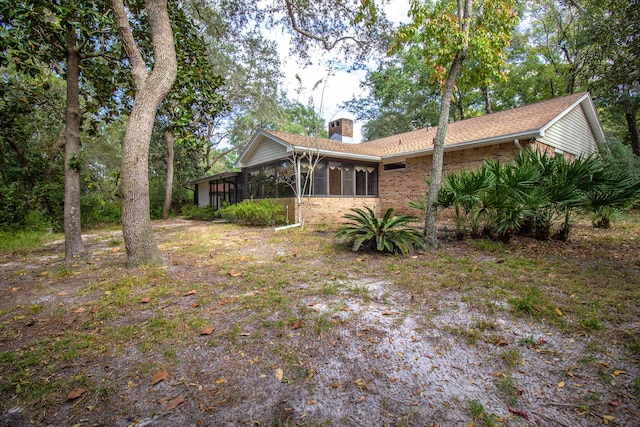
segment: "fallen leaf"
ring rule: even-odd
[[[68,400],[72,400],[76,399],[82,395],[86,391],[82,388],[78,388],[76,389],[71,391],[68,395]]]
[[[303,320],[298,320],[294,322],[291,329],[296,330],[294,329],[299,329],[303,324]]]
[[[168,410],[172,410],[185,401],[185,397],[182,395],[181,395],[170,400],[167,405],[166,409]]]
[[[558,388],[562,388],[565,387],[565,382],[564,381],[560,382],[557,386]]]
[[[508,342],[504,340],[501,340],[496,343],[496,346],[504,346],[508,345]]]
[[[385,310],[387,311],[383,311],[381,314],[386,316],[395,314],[397,313],[389,310]]]
[[[116,253],[120,251],[120,248],[118,247],[114,248],[112,250],[113,253]]]
[[[558,308],[556,306],[555,311],[559,316],[563,316],[563,315],[562,311]]]
[[[222,384],[226,382],[226,379],[225,378],[221,378],[215,381],[215,382],[217,385]]]
[[[154,385],[160,382],[161,381],[168,379],[168,373],[165,371],[161,371],[152,376],[151,381],[151,385]]]
[[[348,312],[353,310],[350,307],[346,306],[343,307],[339,310],[343,311],[347,311]]]
[[[365,260],[362,258],[357,258],[356,260],[359,262],[363,262]]]
[[[145,297],[141,299],[140,302],[142,303],[146,303],[150,302],[150,298],[149,297]]]
[[[192,303],[191,306],[193,308],[197,308],[199,305],[199,303]]]
[[[183,296],[188,296],[196,294],[196,290],[191,290],[183,294]]]
[[[232,277],[237,277],[242,276],[242,273],[233,269],[228,274]]]
[[[622,374],[626,374],[626,371],[622,370],[615,370],[613,373],[613,375],[617,377],[618,376]]]
[[[518,415],[527,420],[529,420],[528,415],[523,411],[518,410],[508,405],[508,411],[512,413]]]
[[[313,405],[317,402],[315,402],[311,400],[307,400],[307,404],[309,405]]]
[[[87,310],[83,307],[80,307],[75,310],[72,312],[77,314],[85,312]]]
[[[13,287],[12,286],[11,291],[16,292],[21,288],[17,287]]]
[[[310,303],[309,302],[308,306],[311,307],[315,306],[317,303],[318,302],[314,301]]]
[[[614,421],[615,419],[615,417],[611,415],[603,415],[603,419],[607,421]]]
[[[279,382],[282,382],[284,373],[282,369],[280,368],[276,368],[274,374],[275,379]]]
[[[365,396],[363,394],[358,400],[358,402],[361,402],[365,400]]]
[[[210,326],[204,329],[200,332],[200,335],[209,335],[216,329],[212,326]]]
[[[610,401],[609,404],[615,407],[619,407],[620,406],[620,402],[618,401]]]

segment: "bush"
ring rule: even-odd
[[[193,204],[189,204],[182,207],[181,211],[182,215],[188,219],[204,220],[208,221],[213,220],[216,216],[216,212],[212,206],[207,206],[201,207]]]
[[[411,222],[417,221],[417,217],[407,216],[392,216],[393,209],[388,209],[383,218],[377,218],[372,209],[367,207],[366,210],[356,208],[350,209],[356,214],[345,214],[344,218],[351,220],[348,224],[341,226],[335,236],[341,238],[343,242],[351,242],[353,251],[357,251],[362,247],[370,247],[382,252],[406,254],[413,251],[414,247],[420,248],[424,247],[424,239],[420,232],[413,227],[407,226]]]
[[[247,201],[237,204],[224,207],[218,211],[219,215],[224,219],[230,222],[258,226],[269,226],[285,223],[284,206],[276,204],[272,201],[267,199],[259,202]]]

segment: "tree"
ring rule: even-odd
[[[445,0],[424,3],[416,0],[412,2],[409,14],[413,21],[399,29],[396,40],[396,50],[406,44],[416,44],[422,47],[426,60],[434,65],[434,76],[443,86],[438,127],[434,141],[433,162],[425,218],[425,237],[429,246],[437,247],[437,200],[442,178],[442,166],[444,147],[451,101],[459,72],[470,51],[474,53],[476,60],[480,62],[486,78],[498,78],[500,70],[505,62],[505,49],[509,42],[511,33],[517,21],[514,0],[489,0],[482,2],[474,2],[470,0],[460,0],[456,2]]]
[[[86,254],[81,235],[80,184],[80,130],[81,122],[80,87],[86,84],[87,69],[97,62],[99,67],[106,68],[101,56],[108,50],[117,46],[109,37],[110,18],[100,11],[104,9],[102,0],[45,1],[41,0],[16,2],[3,0],[0,3],[0,13],[3,17],[1,49],[3,53],[2,65],[12,64],[33,74],[43,63],[57,73],[64,76],[67,85],[65,121],[65,198],[64,209],[65,255],[67,261]],[[83,63],[85,72],[81,72]],[[114,93],[107,90],[102,93]]]
[[[145,0],[145,9],[151,34],[154,58],[154,65],[150,72],[147,69],[145,61],[133,36],[123,0],[110,0],[118,31],[130,65],[135,87],[135,98],[123,143],[122,166],[122,191],[123,203],[122,212],[123,234],[127,251],[127,266],[133,266],[162,261],[153,237],[150,218],[149,201],[148,161],[149,148],[155,115],[160,104],[172,87],[177,73],[177,62],[173,36],[167,6],[167,0]]]
[[[587,40],[599,48],[589,51],[588,65],[592,78],[591,86],[600,100],[608,108],[619,111],[624,115],[630,144],[635,155],[640,157],[640,136],[637,113],[640,108],[640,68],[639,64],[640,52],[640,0],[613,0],[605,3],[593,0],[583,0],[581,11],[588,24],[585,31]]]
[[[198,29],[182,10],[174,7],[170,11],[173,16],[172,22],[178,23],[173,30],[176,41],[178,67],[176,81],[173,88],[164,101],[158,115],[158,120],[161,124],[167,151],[167,165],[164,202],[162,216],[164,220],[169,218],[173,195],[174,175],[174,143],[178,142],[180,146],[190,144],[203,147],[206,143],[199,129],[214,121],[217,114],[225,109],[226,105],[219,92],[223,82],[221,75],[215,72],[207,56],[207,51],[204,40],[199,33]]]

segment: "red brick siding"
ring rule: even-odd
[[[417,198],[428,190],[422,178],[430,175],[432,164],[432,154],[424,156],[406,159],[406,168],[386,171],[381,166],[379,170],[379,194],[381,202],[381,210],[385,211],[389,208],[394,208],[394,213],[410,215],[421,215],[418,211],[408,207],[409,202]],[[443,160],[443,176],[446,176],[449,172],[463,170],[472,170],[481,165],[485,159],[492,159],[504,161],[508,161],[518,149],[513,142],[488,146],[445,152]]]

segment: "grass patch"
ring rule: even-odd
[[[467,402],[467,408],[475,424],[476,423],[480,423],[477,425],[483,425],[486,427],[495,427],[494,416],[487,412],[483,405],[479,401],[475,400],[471,400]]]
[[[41,248],[44,243],[49,242],[65,238],[61,233],[48,233],[45,231],[20,231],[14,232],[0,231],[0,254],[8,254],[16,252],[22,253]]]

